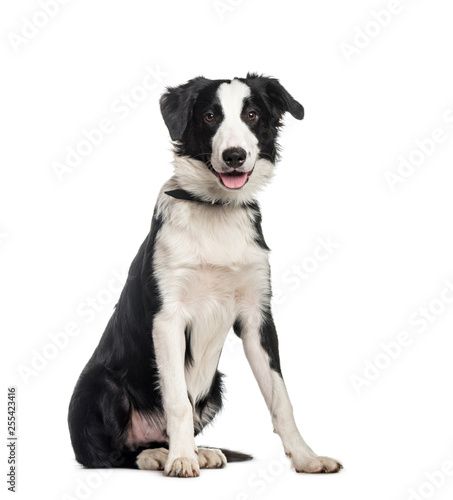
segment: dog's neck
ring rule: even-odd
[[[174,198],[177,199],[196,202],[203,203],[211,205],[223,205],[221,206],[229,205],[229,201],[225,202],[213,200],[211,201],[203,199],[183,189],[176,189],[169,191],[165,191],[165,194]]]
[[[175,171],[171,181],[165,187],[164,192],[168,191],[181,189],[188,192],[190,196],[186,196],[181,200],[192,201],[194,197],[196,202],[203,202],[205,205],[212,204],[212,200],[216,206],[241,207],[247,206],[255,201],[258,193],[270,180],[274,171],[274,166],[270,161],[263,159],[259,159],[256,166],[255,171],[249,180],[242,188],[227,190],[221,184],[218,178],[212,173],[204,162],[185,156],[179,156],[175,155],[174,162]]]

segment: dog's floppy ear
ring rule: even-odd
[[[162,115],[171,137],[172,141],[179,141],[182,137],[184,132],[191,117],[194,104],[199,92],[211,81],[203,77],[197,77],[178,87],[168,87],[166,93],[161,96],[160,101],[160,106]]]
[[[247,79],[259,85],[267,98],[274,113],[278,118],[282,117],[284,113],[288,112],[297,119],[301,120],[304,116],[304,109],[302,105],[292,97],[289,93],[280,83],[277,79],[260,75],[253,73],[247,73]]]

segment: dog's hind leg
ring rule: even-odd
[[[87,468],[137,468],[135,461],[137,453],[126,446],[125,434],[130,420],[130,403],[121,386],[111,372],[102,366],[89,366],[82,374],[77,384],[70,402],[68,420],[71,439],[77,461]]]

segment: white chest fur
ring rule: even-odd
[[[173,315],[181,315],[190,331],[190,346],[193,362],[187,365],[185,371],[187,388],[194,402],[206,395],[210,388],[224,342],[229,331],[238,316],[251,308],[258,308],[269,291],[268,263],[267,252],[256,243],[256,232],[250,211],[243,208],[204,205],[196,202],[182,202],[178,200],[165,200],[164,223],[157,238],[154,256],[155,270],[163,302],[163,308]]]

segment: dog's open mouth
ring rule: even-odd
[[[219,173],[209,164],[209,168],[220,180],[222,184],[226,187],[230,189],[238,189],[243,187],[247,182],[249,178],[253,172],[254,168],[253,167],[251,171],[247,172],[232,171],[227,173]]]

